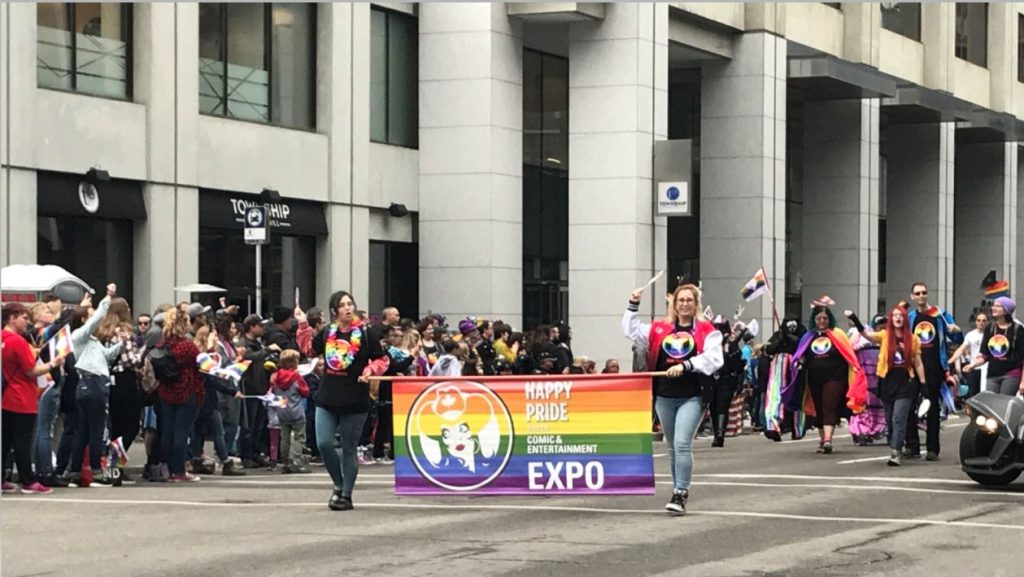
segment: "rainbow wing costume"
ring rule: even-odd
[[[834,327],[825,333],[844,359],[849,364],[847,399],[846,405],[853,414],[859,414],[865,410],[867,405],[868,384],[866,374],[860,363],[846,334]],[[806,352],[815,334],[813,330],[803,335],[793,358],[792,376],[795,377],[796,369],[796,363]],[[804,390],[803,406],[806,413],[812,416],[816,414],[808,391]]]

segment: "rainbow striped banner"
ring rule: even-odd
[[[393,381],[395,465],[395,492],[401,495],[473,494],[477,495],[654,494],[651,422],[651,384],[649,376],[613,375],[533,375],[509,377],[419,378]]]

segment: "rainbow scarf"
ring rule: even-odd
[[[867,405],[867,380],[865,372],[861,366],[846,334],[835,328],[824,332],[849,365],[847,400],[847,406],[853,414],[859,414],[865,410]],[[804,334],[792,359],[791,372],[790,378],[795,381],[796,363],[806,353],[813,338],[817,336],[817,331],[812,330]],[[802,404],[807,415],[815,416],[816,412],[808,390],[805,386]]]

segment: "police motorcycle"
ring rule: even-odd
[[[965,411],[970,420],[961,437],[960,444],[960,459],[963,471],[975,482],[988,486],[1002,486],[1013,482],[1024,470],[1024,398],[988,392],[981,392],[965,401]]]

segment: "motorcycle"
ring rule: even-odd
[[[960,444],[960,458],[962,469],[971,479],[980,484],[990,486],[1002,486],[1013,482],[1024,470],[1024,399],[990,392],[980,392],[965,402],[965,411],[970,420],[961,437]]]

